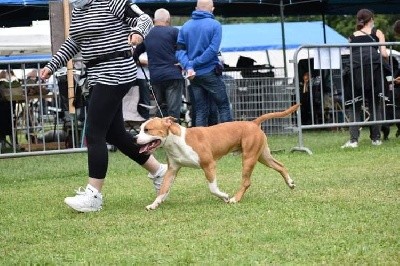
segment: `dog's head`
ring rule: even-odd
[[[142,124],[140,128],[140,132],[136,136],[136,141],[139,146],[140,144],[140,153],[144,153],[149,154],[155,151],[159,147],[163,146],[170,132],[174,133],[174,134],[178,135],[179,126],[175,123],[176,119],[172,117],[159,118],[157,117],[148,120]]]

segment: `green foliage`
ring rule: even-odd
[[[297,143],[297,136],[269,136],[269,144],[272,151],[285,150],[274,154],[275,158],[286,165],[297,186],[294,190],[289,190],[278,173],[261,165],[256,166],[252,176],[252,185],[240,203],[229,205],[211,195],[201,170],[185,168],[178,175],[168,199],[155,211],[148,212],[143,208],[154,200],[154,191],[145,171],[118,152],[110,154],[110,166],[103,193],[105,200],[103,210],[97,213],[79,214],[67,208],[63,201],[64,197],[72,195],[75,188],[86,185],[86,153],[0,160],[1,175],[0,180],[0,264],[5,265],[120,265],[185,265],[189,264],[204,265],[321,265],[325,264],[334,265],[398,265],[400,261],[400,240],[398,236],[400,229],[399,197],[400,185],[399,177],[400,171],[399,157],[400,139],[394,137],[379,147],[371,146],[367,130],[363,129],[359,148],[347,150],[339,149],[348,138],[348,132],[330,131],[304,132],[304,144],[314,152],[312,156],[299,152],[289,152]],[[218,183],[221,190],[233,194],[240,185],[241,160],[239,156],[227,155],[218,164]],[[160,160],[165,161],[164,153],[161,149],[156,155]]]
[[[350,36],[355,30],[356,21],[355,20],[355,16],[327,16],[326,23],[344,36]],[[378,15],[380,14],[374,16],[374,21],[375,27],[381,30],[385,35],[387,42],[393,42],[398,41],[397,37],[394,35],[393,28],[394,23],[398,18],[398,16],[392,15]]]

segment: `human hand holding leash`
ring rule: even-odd
[[[131,46],[136,46],[142,43],[143,42],[143,38],[140,34],[136,33],[131,33],[128,37],[128,44],[133,45]]]

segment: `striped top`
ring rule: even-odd
[[[117,51],[124,51],[132,49],[128,42],[128,37],[130,33],[137,32],[145,37],[153,25],[152,20],[147,14],[143,14],[139,17],[133,18],[124,17],[125,5],[127,0],[93,0],[90,4],[82,8],[74,8],[72,12],[70,28],[68,37],[59,50],[52,58],[50,62],[46,65],[53,73],[58,69],[62,67],[80,51],[84,62],[92,60],[101,55],[111,53]],[[132,57],[128,58],[118,57],[105,62],[101,62],[87,70],[88,76],[89,87],[91,87],[96,83],[111,85],[123,84],[135,81],[137,69],[134,61]]]

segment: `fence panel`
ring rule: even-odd
[[[86,110],[87,102],[82,96],[82,88],[79,82],[82,71],[79,59],[74,60],[74,97],[75,113],[70,113],[68,109],[68,99],[67,73],[65,68],[56,72],[49,81],[43,81],[38,78],[38,74],[41,68],[47,63],[48,59],[32,59],[24,61],[0,61],[0,72],[5,75],[0,81],[0,108],[1,112],[0,127],[0,158],[4,158],[63,153],[80,152],[86,151],[84,138]],[[229,69],[223,72],[231,105],[234,120],[251,120],[265,113],[280,111],[286,109],[292,105],[294,97],[293,85],[288,85],[292,80],[282,77],[280,69],[259,68]],[[294,113],[292,117],[269,120],[262,124],[262,129],[268,134],[289,134],[294,132],[296,122]],[[11,78],[9,74],[14,71],[20,72],[18,81]]]
[[[0,65],[0,85],[0,158],[11,157],[18,157],[30,155],[36,155],[85,151],[83,138],[85,109],[81,96],[78,92],[80,88],[75,81],[75,93],[74,102],[76,109],[76,113],[70,113],[68,109],[68,89],[65,69],[58,71],[48,82],[40,79],[38,73],[47,60],[34,59],[30,61],[7,62],[3,60]],[[74,76],[80,77],[80,69],[74,69]],[[20,75],[17,79],[15,71]]]
[[[252,120],[266,113],[281,111],[290,107],[294,98],[294,86],[288,85],[288,79],[284,78],[264,77],[241,78],[235,79],[231,76],[225,73],[224,78],[231,104],[233,116],[233,120]],[[285,118],[274,119],[264,122],[261,126],[264,131],[268,134],[286,134],[293,133],[293,116]]]
[[[400,55],[393,48],[400,43],[365,43],[338,45],[321,45],[315,46],[309,45],[300,47],[295,53],[294,57],[295,69],[295,87],[296,101],[301,103],[300,114],[297,121],[299,132],[299,146],[292,149],[312,153],[309,149],[303,146],[302,130],[324,128],[346,128],[354,126],[377,126],[377,128],[387,128],[392,124],[400,124],[400,78],[398,83],[394,82],[394,78],[400,77],[400,67],[399,69]],[[389,58],[385,59],[375,51],[382,45],[386,45]],[[309,54],[308,58],[298,60],[298,54]]]

